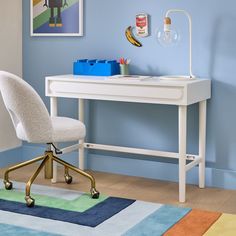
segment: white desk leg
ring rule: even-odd
[[[51,117],[56,116],[57,116],[58,112],[57,107],[57,98],[55,97],[51,97],[50,100],[50,111]],[[54,160],[53,165],[53,177],[51,181],[52,183],[56,183],[57,181],[57,164]]]
[[[79,142],[80,146],[79,151],[79,168],[83,170],[84,170],[85,167],[84,166],[84,140],[80,140]],[[84,123],[84,101],[83,99],[79,99],[78,116],[80,121]]]
[[[179,128],[178,126],[179,132],[179,202],[185,202],[186,198],[186,168],[185,170],[186,162],[186,157],[187,131],[187,106],[179,106],[178,112]]]
[[[200,188],[204,188],[205,186],[205,158],[206,140],[206,122],[207,104],[206,99],[205,101],[201,101],[199,104],[199,155],[201,159],[201,161],[199,165],[199,186]]]

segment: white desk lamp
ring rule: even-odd
[[[185,80],[194,79],[195,77],[192,72],[192,20],[190,15],[187,11],[179,9],[171,9],[166,12],[166,13],[164,21],[164,27],[157,31],[157,38],[160,44],[162,45],[169,46],[177,43],[179,39],[179,35],[178,34],[171,26],[171,19],[169,16],[170,13],[177,12],[185,14],[187,16],[189,23],[189,76],[164,76],[160,77],[161,79],[172,80]]]

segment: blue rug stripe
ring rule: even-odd
[[[124,236],[148,236],[152,235],[159,236],[163,235],[167,230],[175,224],[191,210],[190,208],[179,208],[171,206],[165,205],[159,208],[159,209],[136,225],[125,233]]]
[[[9,236],[43,236],[59,236],[59,234],[54,234],[41,231],[34,230],[22,227],[10,225],[8,224],[0,224],[0,235]]]
[[[40,206],[36,206],[33,208],[29,208],[23,203],[8,201],[0,199],[0,210],[8,211],[23,214],[39,217],[55,220],[62,221],[75,224],[78,224],[91,227],[95,227],[111,217],[135,202],[135,200],[126,199],[113,197],[109,197],[109,198],[91,208],[84,212],[80,213],[81,212],[68,211],[59,209]]]

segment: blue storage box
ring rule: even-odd
[[[110,76],[120,74],[120,69],[119,64],[118,62],[114,60],[110,61],[104,60],[95,60],[97,59],[91,60],[84,59],[82,60],[78,60],[75,62],[74,63],[73,71],[74,75],[85,75],[104,76]]]

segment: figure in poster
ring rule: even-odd
[[[49,25],[51,27],[62,27],[63,25],[62,21],[61,12],[62,8],[67,7],[68,5],[67,0],[45,0],[44,7],[50,8],[50,12]],[[55,7],[57,10],[57,14],[55,17],[54,11]]]

